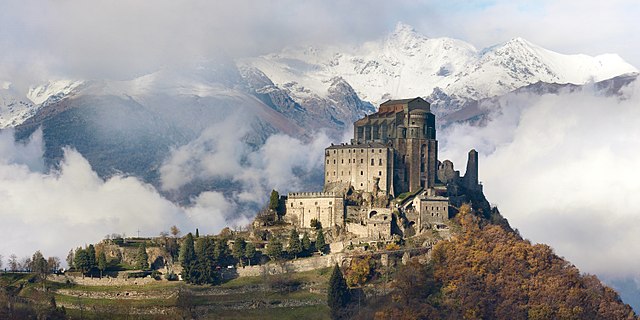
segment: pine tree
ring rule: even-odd
[[[302,252],[302,245],[300,241],[298,232],[294,229],[293,228],[291,232],[289,238],[288,249],[287,249],[289,254],[292,255],[297,259],[298,255]]]
[[[74,256],[74,264],[76,268],[80,270],[83,275],[89,270],[90,264],[89,256],[88,255],[87,250],[80,248],[78,248]]]
[[[302,242],[301,240],[302,249],[304,254],[307,255],[311,253],[311,242],[309,236],[307,232],[306,231],[303,235]]]
[[[277,191],[273,190],[272,190],[270,195],[269,208],[271,210],[275,212],[277,212],[279,205],[279,195]]]
[[[195,259],[194,239],[192,234],[188,233],[185,238],[180,248],[179,257],[179,261],[184,270],[188,270],[189,266]]]
[[[325,253],[326,249],[326,244],[324,236],[322,231],[318,229],[315,244],[316,250],[321,253]]]
[[[232,249],[232,255],[240,264],[242,267],[243,263],[244,253],[246,245],[246,241],[242,238],[238,238],[234,241]]]
[[[270,259],[273,260],[277,260],[281,258],[282,254],[283,247],[281,241],[275,237],[272,237],[267,245],[266,252]]]
[[[146,251],[146,245],[144,241],[140,244],[136,258],[136,267],[139,269],[146,269],[149,267],[148,260],[148,255]]]
[[[95,247],[92,245],[94,244],[90,244],[87,249],[87,253],[89,261],[89,266],[88,271],[90,271],[97,266],[96,261],[96,254]]]
[[[71,248],[67,256],[66,261],[69,269],[73,268],[74,266],[74,252]]]
[[[248,242],[245,247],[244,254],[244,256],[247,260],[250,267],[252,261],[255,257],[256,255],[256,251],[255,246],[252,242]]]
[[[106,270],[107,264],[106,256],[103,249],[98,255],[97,264],[97,266],[100,271],[100,278],[102,278],[103,274],[103,272]]]
[[[199,232],[198,228],[196,228],[195,237],[198,238],[199,238]]]
[[[330,309],[332,319],[338,319],[345,318],[345,310],[347,306],[350,301],[350,293],[343,275],[337,263],[334,268],[329,282],[327,302]]]

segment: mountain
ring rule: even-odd
[[[563,55],[542,48],[520,38],[481,50],[463,41],[447,38],[427,38],[406,25],[400,23],[394,31],[382,39],[348,47],[327,47],[285,48],[281,52],[234,60],[224,56],[214,57],[167,68],[126,80],[82,79],[59,79],[35,86],[21,93],[7,82],[0,87],[0,128],[15,127],[17,139],[24,139],[41,126],[43,130],[46,164],[55,167],[62,156],[62,146],[71,146],[81,152],[102,177],[120,173],[138,176],[159,187],[161,166],[174,150],[200,138],[209,128],[227,126],[223,139],[239,134],[238,147],[258,148],[273,134],[282,133],[310,142],[318,131],[326,131],[332,140],[339,141],[355,120],[375,111],[375,106],[386,99],[421,96],[432,102],[434,112],[445,123],[481,119],[501,95],[520,90],[538,91],[599,81],[638,71],[614,54],[591,57],[584,55]],[[182,200],[207,189],[226,190],[235,183],[207,180],[188,187],[174,198]],[[606,94],[615,94],[615,85]]]
[[[608,79],[622,74],[638,72],[636,68],[630,65],[614,54],[609,54],[592,57],[585,55],[564,55],[547,50],[520,38],[516,38],[504,43],[480,50],[465,42],[449,38],[427,38],[405,24],[398,24],[394,32],[383,39],[348,48],[326,47],[287,48],[281,52],[242,60],[241,65],[259,69],[279,88],[296,88],[290,92],[295,101],[303,101],[308,94],[326,96],[332,78],[341,77],[354,88],[359,97],[376,105],[388,99],[421,96],[432,102],[438,115],[444,115],[460,109],[465,102],[501,95],[521,87],[538,82],[583,84]]]

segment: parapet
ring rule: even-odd
[[[293,193],[288,193],[287,197],[290,198],[339,198],[343,196],[339,193],[333,192],[291,192]]]

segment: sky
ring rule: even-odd
[[[273,52],[290,45],[317,45],[358,43],[379,38],[390,32],[399,21],[413,26],[420,33],[430,37],[449,37],[461,39],[481,48],[505,42],[514,37],[522,37],[545,48],[566,54],[581,53],[592,55],[616,53],[637,68],[640,64],[640,25],[636,21],[640,13],[640,2],[623,0],[601,1],[381,1],[297,1],[293,0],[265,1],[209,1],[203,0],[181,1],[162,0],[152,1],[9,0],[0,2],[0,76],[8,78],[17,86],[22,82],[24,86],[53,77],[88,79],[126,78],[150,72],[162,66],[183,64],[193,60],[218,55],[241,57]]]
[[[614,53],[640,69],[640,2],[619,0],[605,1],[315,1],[218,1],[132,0],[100,1],[60,0],[54,1],[0,0],[0,82],[9,81],[21,89],[54,78],[91,79],[128,79],[166,67],[179,67],[197,60],[223,56],[237,58],[274,52],[291,45],[354,45],[384,37],[402,21],[428,37],[449,37],[464,40],[479,49],[520,37],[547,49],[566,54],[581,53],[591,55]],[[500,101],[503,113],[493,113],[489,124],[481,130],[457,125],[440,134],[442,153],[463,169],[467,150],[477,148],[480,152],[480,175],[489,198],[527,239],[550,244],[584,271],[611,278],[630,277],[640,279],[640,242],[638,193],[640,177],[632,170],[640,160],[639,152],[630,147],[640,142],[638,84],[633,84],[621,97],[603,97],[589,87],[579,92],[540,97],[512,96]],[[225,131],[224,126],[205,131],[198,139],[173,151],[162,167],[163,189],[178,188],[198,173],[211,177],[230,177],[244,186],[245,192],[230,197],[214,192],[201,194],[190,207],[181,207],[162,198],[156,189],[132,177],[113,177],[105,181],[97,177],[81,154],[69,148],[65,154],[65,163],[58,172],[42,172],[42,138],[36,133],[28,144],[14,144],[9,131],[0,132],[0,194],[2,198],[0,233],[14,235],[0,244],[0,254],[6,256],[25,239],[54,227],[62,234],[34,240],[17,253],[21,256],[36,249],[62,256],[60,245],[98,238],[134,223],[148,230],[161,231],[175,222],[186,231],[206,220],[205,212],[214,213],[216,229],[230,223],[243,224],[247,220],[229,221],[229,213],[268,185],[297,186],[277,177],[294,178],[293,171],[316,171],[322,161],[310,155],[321,152],[329,141],[326,135],[306,144],[291,137],[276,135],[259,150],[216,143]],[[133,201],[153,216],[137,221],[129,203]],[[234,155],[224,168],[208,165],[230,154]],[[49,213],[52,207],[61,208],[57,213]],[[280,174],[264,175],[265,170]],[[293,146],[282,151],[281,145]]]

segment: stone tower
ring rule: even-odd
[[[478,155],[477,150],[473,149],[469,151],[467,165],[465,174],[463,178],[463,183],[466,188],[470,190],[474,190],[479,187],[478,172]]]
[[[435,185],[437,170],[437,146],[435,122],[435,116],[430,111],[430,104],[421,98],[412,98],[414,99],[390,100],[382,103],[378,111],[359,120],[354,123],[354,138],[350,144],[355,145],[364,145],[375,143],[390,146],[393,151],[393,157],[388,158],[394,162],[388,167],[393,173],[388,175],[395,195],[409,191],[413,192],[421,188],[429,188]]]

